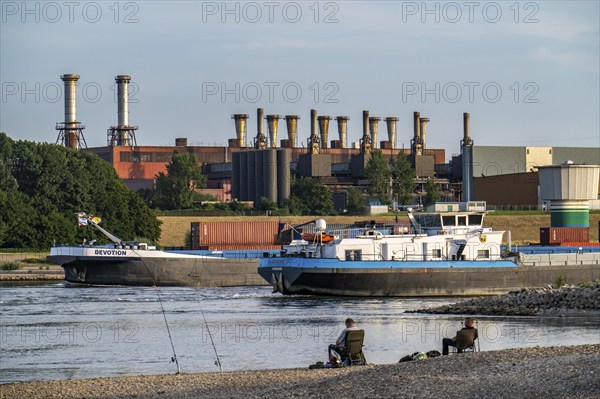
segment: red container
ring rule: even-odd
[[[569,242],[589,242],[589,227],[546,227],[544,228],[540,228],[540,241],[541,245],[558,245]]]
[[[593,247],[600,246],[600,242],[564,242],[560,244],[561,246],[576,247],[595,246]]]
[[[280,232],[289,227],[285,223],[280,227],[280,222],[199,222],[196,227],[192,222],[192,244],[197,244],[194,240],[197,234],[198,240],[197,245],[202,246],[225,245],[276,245],[280,243]]]
[[[282,247],[278,245],[209,245],[205,248],[208,250],[266,250],[277,250]]]

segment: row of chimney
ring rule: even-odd
[[[285,119],[287,128],[288,138],[281,141],[281,146],[287,148],[298,147],[298,120],[302,118],[298,115],[286,115],[282,119],[281,115],[271,114],[264,116],[264,108],[257,108],[257,134],[251,146],[262,148],[269,146],[273,148],[277,147],[277,140],[279,120]],[[329,125],[332,118],[337,121],[339,140],[331,140],[331,148],[347,148],[347,123],[351,119],[347,116],[339,116],[333,117],[326,115],[317,116],[317,112],[313,109],[311,113],[311,135],[308,141],[314,144],[317,140],[321,148],[328,148],[329,140]],[[246,138],[248,114],[235,114],[231,117],[235,121],[236,139],[230,140],[230,146],[239,147],[246,147]],[[388,141],[382,141],[382,147],[396,148],[397,123],[398,117],[388,117],[384,119],[387,125]],[[368,128],[363,133],[363,137],[368,136],[373,148],[377,148],[378,128],[381,117],[367,117]],[[266,118],[267,122],[269,140],[265,137],[263,122]],[[319,134],[316,133],[316,125],[318,125]]]

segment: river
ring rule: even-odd
[[[219,371],[218,358],[224,371],[304,367],[319,360],[327,361],[326,348],[339,335],[346,317],[352,317],[365,332],[364,354],[369,362],[379,364],[396,362],[405,355],[418,351],[441,350],[442,337],[452,337],[461,326],[462,316],[403,313],[408,310],[455,302],[456,298],[358,298],[288,297],[271,292],[271,287],[200,288],[190,287],[88,287],[61,283],[0,286],[0,382],[173,373],[178,369],[172,359],[175,353],[181,371],[186,373]],[[481,350],[493,350],[502,348],[600,343],[600,320],[584,318],[492,317],[477,317]]]

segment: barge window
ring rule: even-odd
[[[458,216],[457,218],[458,222],[457,225],[460,226],[466,226],[467,224],[467,217],[465,216]]]
[[[432,257],[437,258],[441,258],[441,249],[433,249],[432,252]]]
[[[362,260],[362,250],[345,250],[345,260],[348,261],[358,261]]]
[[[481,258],[488,259],[490,258],[490,251],[488,250],[478,250],[478,253],[477,258]]]
[[[455,226],[455,216],[442,216],[443,222],[444,227]]]
[[[469,215],[469,225],[473,226],[474,225],[481,226],[482,222],[482,215]]]

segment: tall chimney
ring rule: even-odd
[[[371,147],[372,149],[371,142],[372,144],[371,139],[369,132],[369,111],[367,110],[363,110],[363,135],[361,139],[361,152],[365,154],[371,152]]]
[[[397,123],[398,119],[397,117],[386,117],[385,119],[387,126],[388,138],[392,149],[396,148]]]
[[[266,117],[268,126],[268,130],[270,141],[270,145],[272,148],[276,148],[277,146],[278,122],[279,118],[280,120],[280,115],[277,115],[273,114],[271,115],[267,115]]]
[[[264,108],[257,108],[257,135],[255,139],[255,143],[254,145],[255,149],[262,149],[267,148],[268,143],[265,135],[264,134],[264,121],[263,123],[264,115]]]
[[[238,143],[238,147],[245,147],[247,142],[245,142],[247,127],[247,120],[250,116],[247,114],[235,114],[230,118],[234,119],[236,134],[237,141]]]
[[[463,140],[466,146],[467,145],[472,145],[472,140],[470,136],[470,114],[466,112],[464,113],[463,114],[463,120],[464,136]]]
[[[138,127],[129,125],[128,95],[128,88],[131,77],[128,75],[116,75],[115,79],[117,87],[117,114],[118,118],[116,126],[111,126],[108,130],[108,146],[131,146],[136,145],[135,131]]]
[[[128,115],[129,114],[128,107],[128,86],[131,79],[130,75],[119,75],[115,77],[116,85],[117,83],[118,115],[118,126],[129,126]]]
[[[372,148],[378,148],[377,142],[378,136],[378,122],[382,119],[379,117],[369,117],[369,125],[371,140]]]
[[[462,198],[463,201],[470,201],[474,200],[473,189],[474,180],[473,182],[473,141],[470,136],[470,114],[466,112],[463,115],[463,120],[464,136],[461,142],[462,168],[462,189],[463,193]]]
[[[414,137],[412,141],[412,149],[413,155],[422,155],[422,144],[420,132],[420,112],[415,111],[413,115],[414,115]]]
[[[293,148],[297,147],[297,126],[298,120],[301,118],[297,115],[286,115],[285,118],[287,127],[289,143],[290,143],[290,147]]]
[[[316,109],[311,109],[311,135],[308,142],[309,144],[309,148],[312,154],[318,154],[320,151],[320,140],[317,134],[317,122],[318,118]]]
[[[429,118],[425,117],[421,117],[420,120],[420,134],[422,149],[426,149],[426,130],[427,124],[430,120]]]
[[[79,75],[73,74],[66,74],[61,76],[61,78],[64,82],[65,90],[65,124],[67,128],[65,132],[65,147],[76,149],[77,147],[77,132],[72,126],[77,123],[76,100],[76,84],[80,77]]]
[[[57,123],[56,128],[59,132],[57,143],[60,141],[65,147],[76,149],[78,148],[78,144],[80,137],[84,144],[85,142],[82,131],[86,127],[77,122],[76,97],[76,84],[80,77],[78,74],[66,74],[61,76],[64,83],[64,99],[64,122]]]
[[[321,148],[328,148],[328,132],[330,120],[332,119],[331,116],[318,116],[318,121],[319,129],[321,140]]]
[[[350,118],[347,116],[338,116],[335,118],[337,121],[338,129],[340,144],[341,144],[341,148],[346,148],[347,146],[347,123]]]

